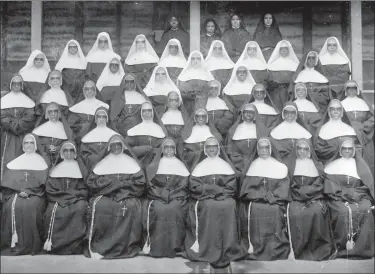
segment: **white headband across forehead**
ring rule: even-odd
[[[259,151],[260,147],[259,149],[260,142],[264,141],[268,143],[269,147],[269,153],[271,156],[272,150],[272,146],[270,140],[269,140],[265,138],[260,138],[257,143],[257,151],[259,156]]]
[[[309,144],[306,140],[300,139],[298,141],[297,139],[296,145],[297,149],[303,144],[307,146],[308,148],[308,152],[307,157],[310,158],[311,158],[311,148]]]
[[[195,111],[194,116],[194,121],[196,124],[197,120],[196,122],[196,117],[198,114],[203,115],[207,116],[206,117],[206,123],[208,123],[208,114],[206,110],[204,109],[199,109]],[[202,113],[203,112],[205,113]]]
[[[33,139],[34,143],[34,147],[33,152],[36,152],[37,148],[37,142],[35,136],[32,134],[26,134],[24,138],[23,139],[23,143],[24,143],[26,139],[31,138]],[[25,153],[24,144],[23,146],[23,150]]]
[[[77,156],[77,150],[75,145],[71,142],[67,141],[68,142],[63,142],[65,143],[61,146],[60,153],[60,157],[63,159],[65,159],[63,152],[64,148],[68,146],[72,146],[74,150],[74,157],[76,160]]]
[[[345,148],[352,148],[353,150],[351,157],[352,158],[354,157],[356,152],[355,147],[354,140],[350,139],[345,140],[342,144],[341,143],[339,154],[342,158],[343,154],[342,156],[342,149]]]
[[[207,149],[207,145],[212,145],[210,144],[211,142],[213,146],[214,145],[216,145],[218,149],[216,156],[215,154],[216,158],[220,153],[220,146],[218,140],[214,137],[210,137],[205,141],[204,148],[204,153],[207,157],[208,156]]]

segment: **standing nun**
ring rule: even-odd
[[[106,259],[129,258],[136,256],[141,250],[142,232],[142,204],[141,197],[145,194],[146,179],[144,174],[136,157],[133,153],[125,144],[123,138],[119,135],[114,135],[109,140],[107,149],[108,153],[95,167],[89,176],[86,183],[90,191],[91,195],[89,202],[90,215],[89,228],[85,238],[86,242],[84,255],[93,259]]]
[[[107,31],[99,33],[95,42],[93,46],[89,52],[86,57],[87,63],[87,67],[86,71],[90,79],[97,83],[98,78],[101,74],[105,66],[108,62],[114,58],[118,58],[120,61],[121,57],[114,52],[111,39]]]
[[[70,94],[74,102],[75,102],[82,88],[82,84],[84,80],[87,64],[86,59],[79,44],[76,40],[70,40],[66,45],[62,54],[60,58],[55,67],[55,70],[59,70],[62,75],[62,89]]]
[[[287,100],[288,102],[288,86],[292,79],[293,75],[297,68],[299,64],[299,60],[294,51],[292,46],[290,42],[286,40],[281,40],[277,45],[268,61],[268,65],[269,77],[267,86],[271,97],[279,109],[283,109],[282,108]]]
[[[185,224],[188,202],[189,193],[188,184],[189,172],[181,160],[177,157],[176,150],[176,143],[171,139],[167,137],[157,152],[156,156],[152,162],[147,168],[147,198],[143,208],[143,227],[145,243],[143,248],[143,252],[153,257],[167,257],[172,258],[184,250],[184,242],[186,230]]]
[[[223,42],[219,40],[214,40],[211,45],[206,58],[205,57],[205,61],[211,73],[216,80],[220,81],[221,85],[224,86],[227,84],[230,78],[233,68],[235,64],[234,63],[229,56],[224,46]]]
[[[329,37],[325,42],[319,54],[319,59],[322,66],[324,68],[325,74],[329,81],[330,85],[330,90],[332,98],[336,98],[339,100],[343,100],[343,93],[344,85],[351,77],[351,64],[350,60],[342,48],[337,38],[335,37]]]
[[[187,61],[184,55],[181,45],[180,41],[176,39],[173,39],[169,40],[163,52],[159,61],[159,66],[162,66],[167,68],[169,76],[176,85],[177,83],[177,79],[179,75],[187,63]]]
[[[126,73],[132,73],[137,79],[140,84],[141,88],[145,87],[149,81],[153,70],[157,65],[159,58],[155,51],[151,45],[148,41],[145,35],[140,34],[136,36],[125,60],[124,68]]]
[[[238,208],[236,202],[237,191],[238,185],[235,170],[227,156],[219,144],[219,142],[214,136],[207,139],[204,145],[204,156],[200,157],[198,164],[194,166],[189,182],[189,186],[192,197],[189,206],[187,220],[187,231],[185,241],[185,251],[182,256],[194,261],[204,261],[215,264],[218,267],[226,266],[232,261],[241,259],[246,255],[246,251],[240,239],[240,233],[238,219]]]
[[[203,58],[203,55],[198,51],[193,51],[190,55],[186,66],[178,77],[177,85],[180,91],[182,96],[183,102],[190,116],[196,109],[203,108],[208,95],[205,92],[205,88],[207,87],[208,81],[215,80],[209,69],[206,63]]]
[[[34,50],[29,57],[27,62],[25,66],[20,69],[19,73],[22,77],[24,82],[24,86],[25,94],[29,97],[36,103],[40,92],[45,89],[45,84],[47,80],[49,74],[51,70],[48,60],[43,52],[39,50]]]

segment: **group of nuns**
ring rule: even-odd
[[[81,254],[94,259],[127,258],[142,254],[154,257],[169,257],[182,256],[193,261],[209,262],[217,267],[226,267],[231,262],[245,259],[266,261],[283,259],[324,260],[339,258],[364,259],[374,257],[374,179],[369,167],[363,157],[374,134],[374,106],[366,101],[358,84],[350,79],[350,61],[335,37],[328,38],[319,53],[310,50],[299,62],[291,44],[285,40],[278,41],[267,63],[257,42],[249,40],[233,62],[221,40],[212,41],[205,60],[199,51],[193,51],[186,60],[180,41],[174,38],[168,41],[160,58],[144,35],[137,35],[122,66],[120,56],[114,52],[109,34],[101,32],[86,57],[77,41],[70,39],[53,71],[43,51],[36,50],[32,52],[26,64],[10,81],[9,91],[1,99],[1,255],[50,254]]]

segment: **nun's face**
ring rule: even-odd
[[[56,106],[52,106],[50,107],[49,107],[47,111],[47,115],[50,121],[54,122],[58,121],[59,117],[59,111],[57,107]]]
[[[297,156],[299,159],[303,159],[307,158],[310,150],[309,146],[305,143],[304,142],[300,142],[299,144],[298,142],[297,149]]]
[[[33,153],[35,150],[36,144],[34,138],[30,136],[27,136],[23,141],[23,149],[25,153]]]
[[[109,47],[108,43],[108,39],[104,36],[101,36],[98,41],[98,45],[99,49],[104,50],[105,50]]]
[[[251,46],[247,47],[247,54],[251,57],[256,57],[257,49],[257,47],[255,46]]]
[[[218,96],[220,92],[220,88],[218,84],[217,83],[213,83],[210,85],[209,92],[209,96],[213,98],[219,97]]]
[[[168,108],[173,110],[177,110],[179,105],[179,97],[177,93],[172,93],[168,98]]]
[[[171,28],[176,29],[178,27],[178,23],[179,23],[176,17],[171,17],[170,21],[169,21]]]
[[[357,86],[348,86],[346,89],[346,93],[348,97],[356,97],[357,95]]]
[[[110,71],[114,74],[118,72],[119,71],[119,67],[120,65],[116,60],[115,62],[111,62],[109,66]]]
[[[104,112],[100,112],[96,114],[96,122],[97,126],[101,127],[106,126],[107,120],[107,116]]]
[[[42,54],[38,54],[34,59],[34,65],[36,68],[40,68],[43,67],[44,63],[44,55]]]
[[[354,153],[354,148],[352,146],[348,145],[343,145],[341,148],[341,153],[342,157],[348,159],[352,158],[352,157]]]
[[[221,44],[218,43],[214,45],[213,48],[213,55],[217,57],[221,57],[223,54],[223,49],[221,45]]]
[[[255,117],[255,111],[252,109],[244,109],[242,112],[242,118],[244,121],[249,123],[253,121]]]
[[[135,88],[135,81],[131,79],[127,80],[125,80],[125,91],[133,91]]]
[[[316,60],[316,56],[314,55],[309,55],[307,58],[307,63],[306,61],[307,67],[312,68],[315,66]]]
[[[51,87],[56,88],[60,87],[61,83],[61,75],[57,72],[53,72],[50,76],[50,83]]]
[[[177,55],[179,50],[179,49],[178,45],[173,43],[172,45],[172,42],[169,46],[169,53],[173,56]]]
[[[246,70],[248,69],[243,68],[239,68],[236,73],[237,79],[241,82],[245,81],[247,76],[248,71]]]
[[[158,82],[162,82],[166,80],[167,78],[165,69],[161,68],[158,68],[155,73],[155,80]]]
[[[195,114],[195,118],[196,124],[201,126],[206,124],[207,118],[207,114],[203,112],[198,112]]]
[[[66,145],[65,145],[62,152],[63,152],[64,159],[67,160],[73,160],[75,155],[75,149],[73,145],[69,144],[68,144]]]
[[[306,98],[307,94],[307,91],[305,87],[300,85],[296,88],[296,93],[298,98],[301,99],[302,99]]]
[[[68,53],[71,55],[76,55],[78,51],[78,47],[74,42],[70,42],[68,46]]]
[[[231,19],[231,23],[233,28],[239,28],[240,26],[241,21],[240,19],[237,15],[233,15]]]
[[[327,42],[327,49],[330,54],[334,54],[337,50],[337,45],[338,47],[337,43],[335,39],[329,39]]]
[[[289,48],[287,47],[280,47],[280,56],[284,57],[285,59],[289,54]]]
[[[217,143],[215,142],[217,141],[209,141],[211,142],[207,142],[205,146],[207,155],[208,157],[212,158],[217,156],[219,152],[219,147]]]
[[[94,98],[95,96],[96,91],[95,84],[93,82],[89,81],[84,84],[83,93],[84,91],[85,98],[90,99]]]
[[[254,89],[253,94],[254,98],[259,101],[264,99],[265,97],[265,91],[262,87],[258,87]]]
[[[136,50],[139,51],[144,51],[146,47],[146,42],[144,38],[142,37],[140,37],[136,39]]]
[[[118,154],[122,153],[122,143],[119,141],[115,141],[110,144],[110,152],[115,155],[120,155]]]
[[[192,67],[197,68],[199,68],[201,65],[201,56],[197,54],[193,54],[195,55],[192,55],[191,59],[191,63]]]
[[[342,106],[334,104],[335,105],[330,106],[329,109],[331,119],[336,120],[340,119],[342,114],[343,109]]]
[[[11,86],[12,91],[16,92],[20,92],[22,88],[22,80],[18,77],[17,77],[13,79],[12,84],[12,88]]]
[[[272,15],[270,14],[266,14],[264,17],[264,24],[267,26],[271,26],[272,22],[273,22]]]
[[[142,112],[142,116],[143,120],[152,120],[153,116],[153,111],[151,107],[149,106],[146,107],[141,110]]]
[[[172,142],[166,142],[163,147],[163,155],[166,157],[170,158],[174,156],[175,154],[176,147],[175,146]]]
[[[291,122],[290,123],[295,121],[297,114],[295,109],[291,107],[286,107],[288,108],[285,108],[283,112],[284,116],[284,120],[287,122]]]
[[[209,21],[206,26],[206,32],[209,34],[213,34],[215,30],[215,24],[213,22]]]
[[[270,157],[270,144],[265,140],[261,140],[258,144],[258,149],[259,157],[263,159],[266,159]]]

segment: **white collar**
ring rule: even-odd
[[[18,107],[25,108],[31,108],[35,107],[35,102],[23,93],[22,92],[18,92],[10,91],[10,92],[1,98],[1,109],[6,109]]]
[[[66,95],[64,92],[61,88],[50,88],[50,89],[44,92],[41,97],[40,102],[40,103],[44,103],[47,104],[53,102],[54,102],[62,106],[69,106]]]
[[[370,109],[366,102],[362,98],[356,97],[347,97],[341,102],[346,112],[353,111],[370,111]]]
[[[232,167],[225,161],[219,157],[218,156],[212,158],[208,157],[206,158],[197,165],[194,169],[191,175],[195,177],[202,177],[210,175],[231,175],[235,174],[235,173]]]
[[[104,107],[107,109],[109,109],[109,105],[95,98],[89,99],[87,99],[87,98],[82,101],[76,104],[70,108],[69,109],[71,112],[78,113],[93,115],[95,115],[95,111],[96,111],[98,107]]]
[[[168,109],[163,115],[161,119],[164,125],[184,125],[184,121],[182,115],[182,113],[177,109],[178,110],[174,110]]]
[[[236,66],[242,65],[246,65],[249,69],[250,70],[267,70],[267,64],[261,60],[260,59],[247,56],[247,57],[240,61],[242,62],[236,62]]]
[[[283,121],[282,123],[277,126],[272,130],[270,134],[273,138],[277,140],[288,139],[302,139],[300,138],[310,139],[312,136],[305,128],[300,125],[295,121],[291,123],[289,122]]]
[[[197,125],[195,125],[192,127],[192,131],[190,135],[184,142],[187,143],[195,143],[204,142],[210,137],[214,137],[210,130],[210,128],[206,125],[201,125],[203,126]]]
[[[344,158],[340,158],[335,160],[330,163],[325,167],[324,171],[326,174],[335,175],[344,175],[354,177],[360,180],[360,176],[358,175],[356,163],[355,159],[353,158],[348,159]]]
[[[341,65],[348,64],[349,62],[349,60],[337,53],[331,54],[327,52],[325,55],[319,56],[319,59],[322,65]]]
[[[188,177],[190,174],[185,165],[180,160],[175,157],[162,157],[160,160],[156,174],[175,175],[183,176],[184,177]]]
[[[235,67],[232,72],[231,77],[226,86],[224,87],[223,92],[224,93],[228,95],[232,95],[251,94],[252,90],[253,87],[256,83],[251,74],[248,67],[244,66],[248,69],[248,73],[246,78],[244,82],[240,82],[237,77],[237,73],[238,67]]]
[[[330,119],[329,121],[322,126],[319,133],[319,137],[324,140],[329,140],[337,137],[348,136],[356,136],[356,133],[354,129],[350,126],[340,120],[336,120]]]
[[[238,140],[253,139],[257,139],[256,124],[252,122],[251,123],[241,122],[237,127],[234,133],[232,140]]]
[[[95,167],[93,171],[95,174],[99,175],[122,174],[134,174],[140,171],[141,169],[139,165],[136,161],[136,160],[129,156],[123,153],[122,153],[118,155],[110,154],[108,155],[99,162]]]
[[[181,100],[182,100],[182,98],[179,90],[173,81],[172,81],[166,68],[161,66],[156,66],[153,71],[149,81],[146,86],[143,90],[145,94],[149,97],[152,96],[156,96],[160,95],[167,96],[169,92],[174,91],[178,93]],[[156,81],[156,72],[159,68],[163,68],[166,74],[166,79],[161,83]]]
[[[179,82],[180,81],[199,80],[209,81],[214,80],[214,78],[211,73],[208,69],[200,68],[185,67],[178,77]]]
[[[285,58],[280,56],[280,57],[268,65],[268,70],[275,71],[291,71],[295,72],[296,71],[299,64],[299,62],[297,63],[294,61],[288,58]]]
[[[105,64],[109,62],[114,58],[119,58],[117,59],[121,60],[121,57],[112,50],[111,50],[107,48],[106,50],[97,49],[94,51],[90,51],[87,56],[86,58],[87,62],[92,63],[105,63]]]
[[[85,135],[82,139],[81,142],[84,143],[92,143],[103,142],[107,143],[112,136],[118,133],[107,127],[96,127]]]
[[[52,169],[50,173],[50,177],[55,178],[83,178],[80,168],[77,161],[76,160],[68,161],[64,160],[56,166],[52,168]]]
[[[48,77],[49,72],[51,71],[49,63],[44,53],[39,50],[34,50],[30,55],[25,66],[21,68],[19,72],[25,82],[30,82],[45,83]],[[44,58],[44,62],[43,67],[39,68],[34,67],[34,61],[35,57],[40,54],[42,54]]]
[[[54,122],[48,121],[47,122],[35,128],[32,132],[33,133],[39,136],[46,137],[51,137],[59,139],[64,140],[68,139],[63,125],[61,121]]]
[[[305,98],[301,99],[297,98],[294,102],[297,106],[298,111],[301,112],[308,112],[315,113],[319,112],[315,105],[311,102]]]
[[[16,158],[7,164],[7,168],[11,170],[45,170],[49,167],[48,166],[43,157],[38,154],[34,152],[29,154],[25,153]]]
[[[132,104],[139,105],[143,104],[146,100],[143,95],[136,91],[124,91],[125,100],[125,104]]]
[[[60,58],[55,67],[55,71],[56,70],[62,71],[64,68],[71,69],[78,69],[85,70],[87,66],[86,58],[85,57],[79,44],[76,40],[70,40],[66,45]],[[74,43],[77,47],[78,48],[77,52],[73,57],[69,52],[69,45],[70,43]]]
[[[144,120],[139,124],[133,127],[127,131],[128,136],[150,136],[158,138],[164,138],[165,134],[162,129],[160,125],[156,124],[154,121],[150,120]]]
[[[251,103],[254,104],[257,109],[258,113],[262,115],[276,115],[278,114],[275,109],[271,106],[270,106],[263,101],[261,101],[253,100],[255,101]]]
[[[136,52],[129,56],[129,54],[125,61],[126,64],[129,65],[145,64],[150,63],[158,63],[159,59],[157,55],[156,54],[154,55],[150,53],[146,52]]]
[[[259,157],[258,158],[254,160],[250,166],[248,172],[247,170],[246,176],[262,177],[276,179],[282,179],[288,176],[288,169],[286,165],[276,160],[275,158],[271,157],[265,160]]]
[[[229,109],[226,104],[225,101],[218,97],[212,98],[213,97],[208,97],[206,105],[206,109],[207,111],[220,110],[229,110]]]
[[[317,177],[319,176],[319,173],[312,159],[310,158],[301,159],[297,158],[296,161],[296,163],[293,176],[300,176]]]
[[[296,83],[300,82],[307,83],[327,83],[329,82],[327,78],[323,75],[317,71],[313,68],[304,68],[298,75],[296,80],[293,82]]]

